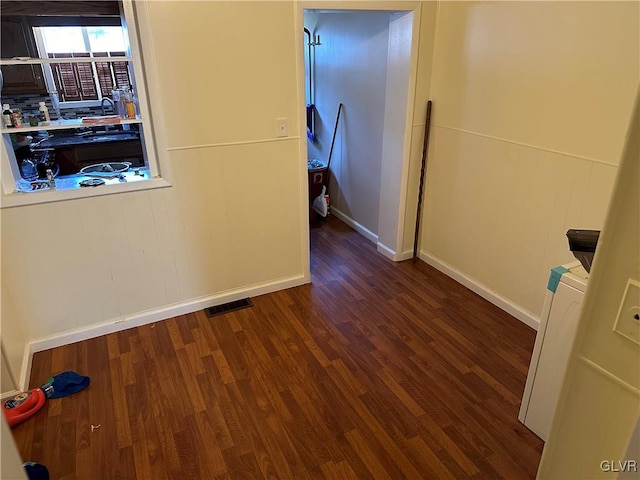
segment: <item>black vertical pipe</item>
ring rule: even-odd
[[[423,149],[421,170],[420,177],[417,209],[416,222],[413,251],[413,262],[416,261],[418,254],[417,250],[418,246],[419,235],[421,215],[423,193],[424,179],[426,168],[428,148],[431,117],[432,102],[430,99],[427,104],[427,109],[425,129],[423,144]]]

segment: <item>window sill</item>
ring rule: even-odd
[[[63,130],[77,128],[89,128],[108,125],[112,126],[132,124],[139,124],[143,123],[139,116],[138,117],[129,119],[117,119],[117,121],[99,122],[100,117],[91,117],[99,120],[93,123],[83,123],[83,118],[55,120],[51,121],[49,125],[43,125],[33,126],[27,125],[17,128],[13,127],[9,128],[3,127],[0,129],[0,133],[5,134],[23,134],[31,132],[42,131]],[[114,116],[107,116],[106,119],[112,118]]]
[[[0,204],[0,208],[8,208],[39,204],[63,201],[82,198],[116,194],[153,189],[170,187],[172,185],[164,179],[159,177],[149,178],[147,170],[147,179],[121,183],[116,180],[96,187],[77,187],[78,175],[56,178],[56,182],[61,184],[60,188],[53,190],[47,190],[23,192],[17,191],[3,195]]]
[[[89,107],[101,107],[101,99],[96,100],[71,101],[59,101],[59,108],[62,109],[86,108]],[[108,97],[102,97],[105,98],[110,98]],[[111,110],[111,107],[108,108]]]

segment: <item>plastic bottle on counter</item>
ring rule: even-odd
[[[47,107],[44,101],[40,101],[39,104],[40,119],[43,125],[49,125],[50,123],[50,115]]]
[[[113,102],[114,102],[116,114],[121,118],[125,118],[125,111],[121,93],[123,93],[118,89],[116,89],[111,92]]]
[[[135,106],[133,102],[132,93],[129,89],[126,89],[124,93],[124,100],[126,111],[126,117],[129,118],[135,118]]]
[[[3,104],[3,109],[2,116],[3,124],[5,128],[11,128],[14,126],[13,123],[13,113],[10,108],[9,104]]]
[[[15,109],[12,114],[13,120],[13,126],[17,128],[21,128],[23,127],[22,116],[21,112],[19,109]]]
[[[47,169],[46,171],[46,175],[50,189],[55,189],[56,187],[56,185],[55,178],[51,169]]]
[[[131,88],[131,101],[133,105],[133,109],[134,117],[135,119],[136,115],[139,115],[138,100],[133,88]]]

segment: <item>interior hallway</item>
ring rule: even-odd
[[[393,263],[375,251],[375,246],[333,217],[311,230],[312,284],[253,298],[254,307],[208,319],[203,311],[38,353],[34,356],[30,387],[41,385],[50,375],[69,369],[91,377],[91,387],[75,395],[49,401],[39,413],[12,431],[24,460],[47,464],[53,479],[146,478],[248,478],[360,478],[446,478],[534,479],[543,443],[516,420],[535,335],[533,330],[424,263]]]

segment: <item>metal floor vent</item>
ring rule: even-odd
[[[254,306],[249,298],[245,298],[227,303],[206,308],[204,310],[208,318],[238,310]]]

